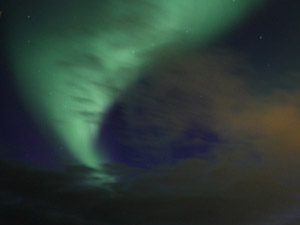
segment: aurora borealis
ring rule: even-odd
[[[300,152],[300,74],[299,57],[300,53],[299,0],[77,0],[27,1],[9,0],[0,9],[2,13],[0,20],[0,81],[1,99],[0,122],[0,224],[11,225],[37,224],[50,225],[295,225],[300,224],[300,168],[299,164]]]
[[[14,65],[17,82],[24,99],[38,119],[43,127],[50,128],[66,148],[78,160],[88,166],[97,167],[107,160],[104,151],[95,147],[96,136],[99,130],[104,116],[112,105],[122,94],[140,75],[142,69],[157,60],[157,56],[175,54],[189,49],[195,45],[204,45],[241,22],[246,15],[257,5],[261,5],[263,1],[244,1],[233,3],[229,1],[216,0],[212,1],[164,1],[132,1],[128,2],[118,1],[92,1],[87,4],[77,1],[70,3],[61,4],[57,2],[46,3],[37,3],[32,10],[31,17],[24,21],[8,34],[9,42],[9,54]],[[20,8],[20,17],[26,15],[26,9]],[[39,16],[39,21],[31,22],[35,16]],[[23,19],[17,18],[16,23]]]

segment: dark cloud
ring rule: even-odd
[[[245,224],[266,224],[261,221],[267,221],[271,224],[284,224],[276,222],[289,220],[286,215],[295,211],[299,205],[298,197],[299,183],[297,177],[293,176],[293,181],[289,181],[283,172],[265,163],[258,164],[246,154],[240,149],[232,149],[229,153],[224,155],[214,162],[197,159],[190,159],[184,160],[174,165],[165,165],[151,171],[147,170],[131,168],[125,166],[114,164],[107,165],[104,172],[81,166],[69,166],[63,171],[51,171],[31,168],[27,165],[18,165],[1,161],[1,220],[7,224],[95,224],[203,224],[222,224],[226,225]],[[106,173],[118,178],[117,182],[103,184],[98,176],[91,176],[100,173]],[[248,161],[248,165],[245,165],[244,161]]]
[[[207,54],[190,56],[165,62],[149,73],[153,75],[141,81],[137,86],[138,91],[125,97],[121,104],[123,121],[135,128],[142,127],[141,131],[146,131],[149,126],[155,126],[160,130],[164,131],[169,135],[161,140],[162,135],[156,135],[136,133],[140,139],[131,141],[128,135],[122,141],[126,146],[131,145],[141,147],[134,154],[141,152],[145,154],[144,149],[149,143],[157,147],[156,158],[162,157],[166,149],[158,149],[172,139],[178,139],[189,127],[189,121],[213,131],[222,142],[213,141],[210,149],[214,157],[210,160],[204,160],[200,158],[188,159],[175,163],[163,166],[150,173],[144,173],[129,182],[122,181],[125,186],[119,185],[118,192],[128,195],[132,192],[137,196],[160,196],[160,205],[157,209],[164,205],[164,201],[172,201],[167,211],[174,215],[169,218],[166,212],[159,214],[159,218],[164,218],[172,224],[183,223],[179,218],[187,218],[184,224],[197,224],[201,223],[214,224],[282,224],[292,219],[287,216],[300,207],[298,199],[300,185],[298,160],[299,132],[299,94],[297,90],[274,89],[267,94],[261,95],[253,92],[253,88],[247,81],[252,72],[246,62],[228,51],[221,51],[216,54],[211,51]],[[121,136],[117,132],[127,132],[123,125],[113,134]],[[154,218],[157,212],[152,210]],[[182,202],[180,206],[174,202]]]
[[[214,158],[210,160],[204,160],[200,158],[188,158],[174,163],[164,164],[153,169],[137,168],[116,164],[107,165],[100,171],[82,166],[69,166],[61,171],[52,171],[33,168],[28,165],[19,165],[1,161],[0,166],[0,196],[1,200],[0,219],[3,224],[61,224],[76,225],[87,224],[96,225],[107,224],[118,225],[131,224],[160,225],[179,224],[232,225],[297,224],[298,220],[300,178],[299,174],[298,155],[299,95],[298,91],[290,90],[274,90],[268,95],[253,95],[245,77],[241,76],[238,68],[248,71],[246,66],[230,53],[212,53],[200,56],[195,55],[165,63],[149,72],[154,75],[147,80],[141,81],[139,95],[124,96],[123,107],[124,114],[130,123],[139,127],[146,127],[151,124],[166,132],[169,139],[175,139],[181,136],[188,127],[189,120],[215,132],[222,142],[209,141],[201,136],[200,140],[213,143],[211,147]],[[148,133],[139,143],[142,147],[146,143],[159,147],[163,141]],[[103,173],[117,178],[116,182],[108,182],[103,177]],[[92,118],[93,114],[84,114],[86,118]]]
[[[126,224],[207,224],[222,224],[226,225],[243,224],[264,224],[257,221],[271,221],[272,215],[278,215],[297,205],[290,187],[269,178],[269,174],[264,174],[259,171],[254,172],[250,170],[243,172],[235,169],[236,177],[240,177],[237,181],[231,181],[227,176],[234,175],[227,165],[226,170],[220,166],[208,175],[207,167],[215,168],[214,164],[209,166],[207,162],[194,160],[187,160],[177,166],[166,168],[136,177],[130,181],[121,179],[116,183],[104,185],[97,185],[96,179],[91,182],[90,174],[96,171],[82,166],[72,166],[63,171],[50,171],[31,168],[27,166],[10,164],[2,161],[1,166],[1,220],[7,224]],[[107,169],[122,176],[125,167],[116,165],[108,165]],[[134,172],[127,168],[127,175]],[[208,183],[206,177],[211,177]]]
[[[296,219],[290,219],[293,220],[286,223],[284,224],[287,225],[296,225],[300,224],[300,219],[298,218],[294,218]]]

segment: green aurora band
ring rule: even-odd
[[[10,9],[12,14],[10,27],[8,27],[8,49],[13,67],[17,86],[27,105],[40,125],[46,129],[50,129],[77,160],[87,166],[98,168],[109,159],[95,143],[105,115],[112,105],[141,75],[142,69],[146,66],[150,66],[158,56],[179,53],[195,45],[202,46],[224,34],[238,24],[254,9],[263,4],[261,0],[175,0],[85,1],[75,0],[73,1],[43,1],[37,2],[35,8],[29,8],[24,2],[12,1]],[[16,10],[14,6],[21,9]]]

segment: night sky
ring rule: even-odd
[[[190,225],[300,225],[300,27],[299,0],[115,0],[31,1],[11,0],[0,6],[2,11],[0,19],[0,102],[0,225],[30,225]]]

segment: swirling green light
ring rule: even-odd
[[[127,87],[139,77],[139,71],[143,66],[152,62],[156,55],[165,54],[166,49],[172,48],[175,52],[190,47],[195,43],[203,45],[216,38],[237,24],[256,6],[261,4],[263,0],[243,0],[239,1],[223,0],[172,0],[90,1],[44,1],[35,7],[24,6],[12,23],[8,46],[16,76],[16,81],[23,96],[42,127],[49,127],[67,147],[70,153],[86,166],[97,167],[108,160],[95,145],[95,140],[106,112]],[[31,21],[26,17],[31,12]]]

